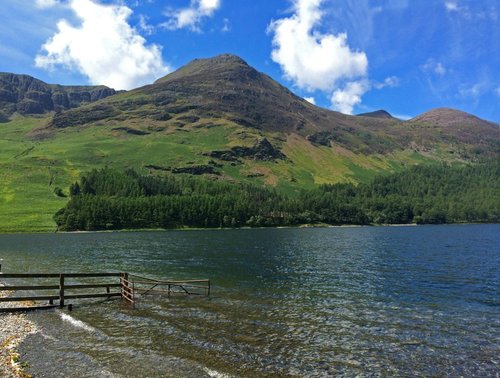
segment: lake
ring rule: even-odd
[[[39,325],[40,332],[28,338],[20,348],[31,372],[48,377],[247,377],[304,376],[308,377],[341,376],[496,376],[500,358],[500,225],[448,225],[444,226],[277,229],[19,235],[0,235],[0,257],[4,273],[25,272],[52,272],[123,271],[166,279],[210,278],[213,284],[211,297],[183,298],[150,297],[139,299],[134,309],[119,300],[79,302],[72,312],[60,310],[33,313],[28,316]]]

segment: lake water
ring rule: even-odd
[[[56,310],[30,314],[42,332],[28,338],[21,349],[30,365],[28,370],[42,377],[177,377],[356,376],[498,376],[500,359],[500,225],[452,225],[446,226],[336,228],[314,229],[276,229],[119,233],[0,235],[0,257],[4,272],[125,271],[159,278],[178,279],[210,278],[213,284],[211,297],[183,298],[150,297],[139,300],[134,309],[119,300],[99,301],[99,306],[80,301],[72,312]]]

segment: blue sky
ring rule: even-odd
[[[496,0],[384,0],[70,0],[3,0],[0,12],[0,71],[29,74],[50,83],[69,84],[101,84],[128,89],[148,83],[196,58],[208,57],[227,52],[239,55],[260,71],[264,72],[299,95],[323,107],[350,113],[359,113],[383,108],[397,116],[409,118],[435,107],[451,107],[466,111],[495,122],[500,122],[500,2]]]

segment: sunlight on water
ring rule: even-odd
[[[95,333],[99,332],[94,328],[83,322],[72,317],[71,315],[57,311],[63,321],[65,321],[69,323],[75,327],[80,328],[88,332]]]
[[[77,302],[71,315],[65,310],[30,314],[42,330],[22,346],[33,371],[53,377],[72,376],[76,370],[80,376],[147,377],[247,377],[360,375],[391,376],[493,376],[498,373],[500,338],[499,224],[405,228],[379,227],[315,229],[242,230],[138,233],[75,234],[0,236],[0,252],[4,272],[95,271],[123,271],[166,279],[210,278],[214,284],[211,298],[169,298],[154,296],[139,297],[135,309],[119,300]],[[53,366],[63,366],[55,372]]]

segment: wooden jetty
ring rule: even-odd
[[[210,295],[210,280],[206,279],[200,280],[172,281],[162,280],[121,272],[109,272],[105,273],[10,273],[6,274],[0,273],[0,280],[6,286],[0,286],[0,292],[14,292],[13,296],[0,297],[0,304],[4,302],[20,302],[22,306],[16,307],[0,308],[0,312],[28,311],[33,310],[68,306],[72,310],[72,303],[68,303],[69,300],[99,298],[103,299],[120,298],[134,306],[138,296],[153,295],[164,295],[168,296],[181,295]],[[19,285],[8,285],[9,280],[22,280],[23,284]],[[49,302],[41,307],[39,302]],[[34,296],[33,292],[43,292]],[[21,296],[19,292],[29,293]],[[27,280],[31,284],[24,284]]]

